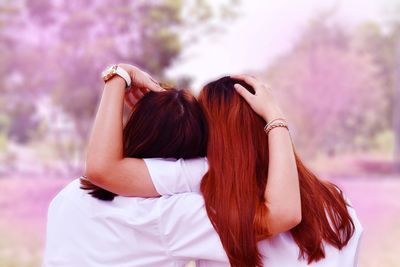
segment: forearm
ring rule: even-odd
[[[92,130],[87,148],[86,163],[86,167],[85,172],[89,179],[93,176],[97,176],[110,166],[123,159],[123,102],[125,90],[125,82],[121,77],[115,76],[114,78],[108,81],[105,85]]]
[[[272,217],[280,219],[277,221],[284,224],[286,219],[286,221],[291,229],[290,224],[296,225],[301,219],[301,205],[299,181],[292,141],[288,130],[283,127],[277,127],[268,132],[269,157],[268,180],[265,192],[265,199]],[[280,118],[284,117],[280,111],[265,117],[266,121],[269,121],[276,118]]]
[[[86,163],[85,170],[85,176],[94,184],[116,194],[126,196],[154,197],[159,195],[152,182],[146,166],[142,159],[136,158],[124,158],[123,137],[123,109],[126,83],[121,77],[115,76],[105,84],[103,92],[87,147]]]
[[[280,127],[276,127],[268,132],[269,158],[268,179],[264,195],[266,205],[268,209],[268,225],[270,234],[274,234],[291,229],[301,221],[301,204],[299,182],[295,157],[293,147],[289,133],[286,128]],[[284,117],[279,107],[274,99],[271,88],[267,85],[260,83],[256,78],[246,75],[236,75],[231,77],[242,80],[254,88],[255,94],[249,92],[246,88],[239,84],[235,84],[235,89],[249,104],[253,110],[267,122],[276,119]]]

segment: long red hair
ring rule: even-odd
[[[268,137],[263,130],[266,121],[259,117],[234,89],[234,84],[238,82],[254,94],[253,88],[243,82],[226,76],[205,86],[200,94],[199,99],[207,119],[209,130],[207,153],[209,168],[201,183],[201,191],[204,197],[208,215],[220,238],[232,266],[262,266],[262,258],[257,246],[257,242],[270,236],[267,223],[267,208],[265,204],[264,193],[268,177]],[[344,248],[354,232],[354,225],[347,209],[347,204],[340,189],[330,182],[321,180],[306,167],[295,152],[300,185],[302,213],[302,222],[290,231],[294,240],[300,248],[300,256],[307,259],[309,263],[320,260],[325,257],[323,241],[339,249]]]

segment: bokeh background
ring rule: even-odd
[[[360,255],[360,267],[389,267],[400,266],[400,84],[400,0],[324,0],[276,0],[254,1],[226,0],[222,1],[200,0],[95,1],[29,0],[0,0],[0,266],[40,266],[44,246],[46,210],[51,198],[67,183],[81,174],[84,164],[85,146],[101,91],[102,83],[99,76],[102,69],[111,63],[126,62],[139,66],[158,78],[181,88],[190,88],[196,94],[207,81],[231,73],[250,73],[258,76],[272,86],[291,125],[293,138],[299,153],[310,167],[322,177],[330,179],[340,185],[352,201],[365,228]]]

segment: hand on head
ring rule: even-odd
[[[275,100],[270,87],[254,77],[249,75],[232,75],[231,78],[243,81],[254,88],[255,94],[253,94],[241,85],[237,84],[234,85],[235,89],[246,101],[257,114],[264,118],[267,122],[271,120],[276,118],[283,117],[282,112],[278,104]]]
[[[268,122],[273,119],[279,117],[284,117],[278,105],[273,96],[271,88],[254,77],[249,75],[232,75],[231,78],[243,81],[254,88],[255,94],[250,93],[246,88],[239,84],[235,84],[236,91],[245,99],[254,111]],[[129,64],[117,64],[127,71],[131,78],[132,82],[131,88],[125,94],[125,103],[132,108],[137,101],[145,94],[150,91],[159,92],[166,90],[160,86],[160,84],[147,73],[141,70],[137,67]]]
[[[131,78],[132,82],[131,89],[126,92],[125,97],[125,101],[128,106],[132,107],[142,96],[148,92],[152,91],[157,92],[166,90],[162,88],[156,80],[152,78],[149,74],[135,66],[128,64],[124,64],[122,63],[117,65],[121,67],[127,71]]]

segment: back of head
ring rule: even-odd
[[[207,119],[209,130],[207,157],[209,164],[209,170],[202,180],[201,188],[205,201],[208,214],[221,240],[232,266],[262,266],[261,258],[257,248],[257,237],[254,224],[256,214],[266,213],[263,203],[263,190],[267,182],[268,142],[259,142],[260,139],[266,139],[263,129],[264,125],[263,119],[256,114],[247,103],[234,89],[234,84],[238,82],[254,94],[254,89],[241,81],[232,79],[227,76],[206,85],[200,93],[199,101],[203,108]]]
[[[149,158],[159,157],[162,158],[181,158],[185,159],[206,156],[207,134],[207,124],[201,108],[195,97],[185,90],[169,89],[162,92],[150,92],[144,95],[133,108],[131,115],[124,128],[123,138],[124,140],[124,157]]]
[[[209,131],[207,154],[209,165],[209,170],[202,180],[201,189],[204,196],[207,211],[213,225],[219,235],[232,266],[262,266],[261,257],[256,242],[269,236],[267,224],[267,209],[265,205],[264,193],[268,177],[268,137],[263,130],[265,121],[255,113],[247,103],[234,89],[234,84],[238,83],[254,94],[253,88],[244,82],[227,77],[223,77],[206,85],[201,92],[199,100],[207,119]],[[354,226],[348,211],[341,191],[334,185],[326,181],[322,181],[305,166],[295,152],[296,163],[299,177],[302,207],[302,222],[291,230],[294,240],[300,248],[301,257],[308,258],[308,262],[317,261],[325,257],[323,245],[323,240],[339,249],[347,244],[354,231]]]
[[[207,126],[205,117],[200,106],[195,97],[185,90],[168,89],[162,92],[150,92],[144,95],[136,104],[133,108],[129,118],[126,123],[123,132],[124,157],[141,158],[181,158],[186,159],[206,156],[207,138]],[[90,191],[89,193],[96,198],[104,200],[112,200],[116,195],[94,185],[85,179],[81,179],[82,188]]]

